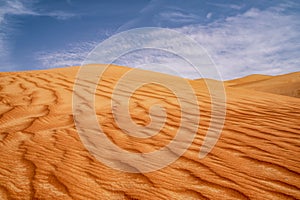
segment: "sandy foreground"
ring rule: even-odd
[[[146,173],[129,173],[113,169],[99,161],[87,150],[80,139],[74,121],[72,106],[72,94],[75,80],[79,67],[35,71],[0,73],[0,199],[145,199],[300,199],[300,97],[300,72],[278,76],[253,75],[243,78],[225,82],[226,98],[226,119],[220,138],[210,153],[204,159],[199,159],[199,152],[210,123],[211,99],[204,80],[188,80],[194,90],[200,109],[200,119],[196,136],[186,152],[172,164],[159,170]],[[175,96],[169,89],[157,84],[146,84],[135,91],[129,101],[129,110],[133,121],[138,124],[144,126],[150,123],[149,108],[154,104],[160,104],[165,108],[167,115],[165,123],[159,133],[149,138],[137,138],[129,135],[120,130],[114,118],[111,103],[112,93],[121,76],[131,69],[125,67],[113,66],[105,71],[95,93],[95,111],[98,122],[109,139],[121,148],[133,153],[144,153],[156,151],[168,144],[174,137],[180,125],[180,106]],[[164,79],[166,75],[155,73],[155,76]],[[120,165],[131,167],[124,159]],[[154,72],[138,70],[143,75]],[[193,113],[188,108],[186,114]],[[89,123],[89,115],[84,123]],[[134,79],[139,79],[138,74]]]

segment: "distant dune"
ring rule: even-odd
[[[75,126],[72,111],[72,94],[75,80],[79,67],[20,72],[0,72],[0,199],[127,199],[261,199],[300,199],[300,72],[278,76],[253,75],[243,78],[225,82],[227,102],[225,124],[219,140],[211,152],[203,159],[199,159],[199,151],[210,123],[211,103],[209,93],[203,80],[188,80],[196,93],[201,112],[198,132],[191,146],[178,160],[166,167],[154,172],[133,174],[112,169],[98,161],[87,151],[80,139]],[[156,102],[164,106],[168,115],[165,125],[157,135],[146,139],[133,138],[120,130],[114,120],[111,105],[111,94],[118,80],[131,68],[112,66],[104,74],[96,91],[95,97],[96,101],[95,110],[99,122],[108,138],[123,149],[134,152],[149,152],[157,150],[170,142],[176,133],[180,119],[179,105],[171,91],[161,86],[153,84],[143,86],[136,91],[129,103],[132,120],[141,125],[149,124],[148,108]],[[150,76],[152,72],[139,70],[139,73],[146,73]],[[156,73],[156,77],[167,77]],[[134,79],[139,80],[138,74]]]
[[[272,76],[256,74],[252,74],[254,75],[250,75],[240,78],[227,81],[225,81],[225,85],[226,84],[229,86],[239,85],[253,83],[261,81],[270,79],[271,77],[272,79]]]
[[[229,81],[225,82],[226,86],[241,88],[248,89],[265,92],[276,94],[284,95],[294,97],[300,98],[300,72],[297,72],[288,74],[276,76],[254,75],[252,75],[242,78]]]

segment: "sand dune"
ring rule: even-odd
[[[276,94],[283,95],[300,98],[300,72],[296,72],[294,73],[293,73],[282,75],[271,77],[273,76],[257,75],[252,75],[242,78],[229,81],[225,82],[227,86],[240,88],[256,90],[257,91],[266,92]]]
[[[225,125],[220,138],[213,150],[203,159],[199,159],[199,151],[210,123],[211,103],[209,93],[203,81],[189,81],[196,93],[201,113],[198,131],[193,143],[180,158],[170,165],[157,171],[146,173],[127,173],[110,168],[97,160],[90,154],[81,141],[75,126],[72,111],[72,94],[78,67],[22,72],[0,73],[0,199],[170,199],[300,199],[300,99],[289,96],[300,97],[296,92],[299,82],[299,73],[275,77],[257,76],[229,82],[226,88],[227,101]],[[157,84],[149,84],[138,89],[130,99],[129,106],[132,120],[141,125],[146,125],[150,122],[148,108],[155,103],[163,104],[167,113],[167,118],[165,124],[157,135],[146,139],[135,138],[122,132],[114,120],[111,104],[112,91],[121,76],[128,72],[129,68],[112,66],[105,72],[95,93],[95,111],[99,122],[108,138],[122,148],[132,152],[151,152],[163,147],[171,141],[178,129],[180,116],[179,105],[171,91]],[[150,76],[154,72],[139,71]]]
[[[246,84],[259,82],[264,80],[268,80],[268,79],[272,78],[272,76],[257,74],[251,74],[253,75],[249,75],[244,77],[231,80],[227,81],[225,81],[225,84],[228,86],[241,85]]]

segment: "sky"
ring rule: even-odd
[[[296,0],[211,0],[111,0],[104,1],[100,0],[0,0],[0,71],[13,71],[43,69],[80,65],[89,53],[101,42],[118,33],[136,28],[151,27],[160,27],[175,30],[192,38],[205,49],[216,65],[223,80],[231,79],[253,74],[265,74],[274,75],[300,71],[300,1]],[[142,52],[142,56],[130,55],[123,59],[121,64],[132,66],[161,57],[161,61],[168,63],[166,58],[163,53],[157,56],[158,52],[154,54]],[[169,64],[175,67],[184,69],[184,63],[177,61]],[[189,78],[199,78],[182,72],[182,76]],[[157,38],[163,40],[167,38]]]

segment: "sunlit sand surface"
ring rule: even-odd
[[[72,94],[75,80],[79,67],[34,71],[0,73],[0,199],[151,199],[262,199],[300,199],[300,99],[295,97],[300,97],[300,73],[275,76],[254,75],[243,78],[225,82],[226,97],[227,99],[225,124],[217,144],[205,158],[199,160],[199,152],[210,123],[211,100],[204,80],[188,80],[196,93],[200,109],[200,119],[198,131],[192,144],[180,158],[170,165],[157,171],[148,173],[127,173],[110,168],[97,160],[90,154],[81,141],[75,126],[72,111]],[[133,152],[151,152],[159,149],[168,144],[175,135],[180,123],[180,115],[179,105],[173,93],[165,87],[153,84],[143,86],[134,93],[129,103],[129,108],[133,122],[146,126],[150,121],[148,113],[150,106],[157,103],[163,105],[168,115],[165,124],[159,133],[150,138],[143,139],[130,136],[120,130],[112,115],[111,98],[113,88],[123,74],[131,68],[112,66],[104,74],[95,93],[95,108],[98,121],[108,138],[123,149]],[[140,70],[140,73],[155,73]]]

